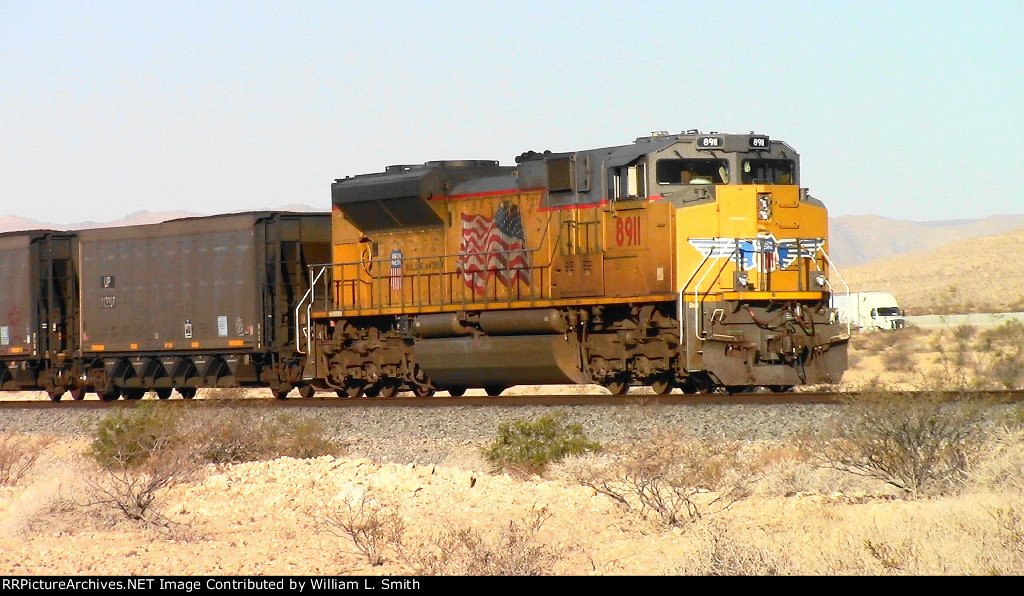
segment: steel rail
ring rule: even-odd
[[[774,393],[715,393],[693,394],[672,393],[667,395],[637,394],[618,396],[603,394],[571,395],[530,395],[447,397],[338,398],[333,396],[289,399],[259,398],[172,400],[158,402],[169,407],[193,407],[186,404],[202,404],[194,407],[212,406],[218,404],[249,407],[446,407],[470,407],[491,406],[510,407],[525,406],[628,405],[771,405],[794,404],[843,404],[856,399],[862,392],[807,392]],[[152,402],[158,400],[121,400],[110,402],[92,399],[56,402],[41,400],[0,400],[0,409],[47,409],[51,408],[100,409],[137,406],[141,401]],[[1024,401],[1024,390],[980,390],[976,391],[912,391],[894,392],[903,397],[922,397],[935,394],[946,400],[968,399],[1008,403]]]

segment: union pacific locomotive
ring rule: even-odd
[[[767,388],[780,392],[795,385],[837,382],[846,368],[847,329],[829,306],[834,269],[827,254],[827,209],[799,186],[799,155],[785,143],[757,134],[688,133],[656,133],[627,145],[566,153],[523,153],[512,167],[493,161],[435,161],[336,180],[332,186],[332,214],[241,214],[188,219],[150,226],[77,232],[23,232],[0,236],[0,275],[10,280],[0,294],[0,382],[3,389],[43,388],[55,399],[94,390],[105,399],[141,397],[148,389],[165,399],[173,389],[190,398],[198,387],[266,385],[280,398],[297,388],[304,397],[322,389],[343,396],[391,396],[406,390],[425,397],[440,389],[457,396],[474,387],[493,395],[519,384],[601,383],[615,395],[646,384],[656,393]]]
[[[332,262],[312,267],[298,352],[308,355],[305,378],[316,387],[335,389],[342,395],[391,395],[404,389],[426,396],[439,388],[457,396],[470,387],[482,387],[493,396],[516,384],[600,383],[617,395],[636,385],[650,385],[658,395],[679,387],[684,391],[786,389],[795,385],[838,381],[846,367],[848,332],[828,306],[830,293],[826,208],[799,186],[799,156],[788,144],[757,134],[688,133],[655,134],[628,145],[566,153],[523,153],[512,167],[493,161],[441,161],[388,167],[384,172],[339,179],[333,184]]]

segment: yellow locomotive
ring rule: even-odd
[[[384,172],[338,179],[332,186],[332,262],[310,267],[310,290],[295,309],[299,352],[307,355],[304,379],[311,387],[336,390],[340,396],[389,395],[408,390],[424,396],[441,389],[460,396],[467,388],[482,387],[491,395],[517,384],[600,383],[618,395],[637,385],[650,385],[659,395],[680,386],[685,392],[766,388],[778,391],[800,384],[838,382],[846,367],[848,332],[829,307],[831,263],[827,254],[827,210],[799,186],[799,155],[786,143],[756,134],[687,133],[656,133],[627,145],[565,153],[523,153],[512,167],[493,161],[441,161],[388,167]]]

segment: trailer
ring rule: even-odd
[[[882,291],[866,291],[847,294],[833,294],[832,306],[837,309],[840,322],[847,323],[864,331],[879,329],[884,330],[902,329],[906,324],[905,316],[896,299],[892,294]]]

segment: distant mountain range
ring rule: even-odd
[[[11,231],[41,229],[66,230],[75,230],[105,227],[116,227],[151,224],[180,218],[201,216],[205,214],[184,211],[150,212],[145,210],[141,210],[116,220],[105,222],[88,221],[70,224],[59,224],[49,223],[24,218],[14,215],[0,216],[0,233]],[[300,204],[292,204],[272,209],[280,211],[307,212],[319,211],[319,209]]]
[[[942,246],[964,242],[971,239],[995,235],[1018,229],[1024,228],[1024,215],[1001,215],[978,219],[923,222],[892,219],[879,216],[839,216],[830,219],[830,255],[838,267],[849,267],[905,253],[935,249]]]

